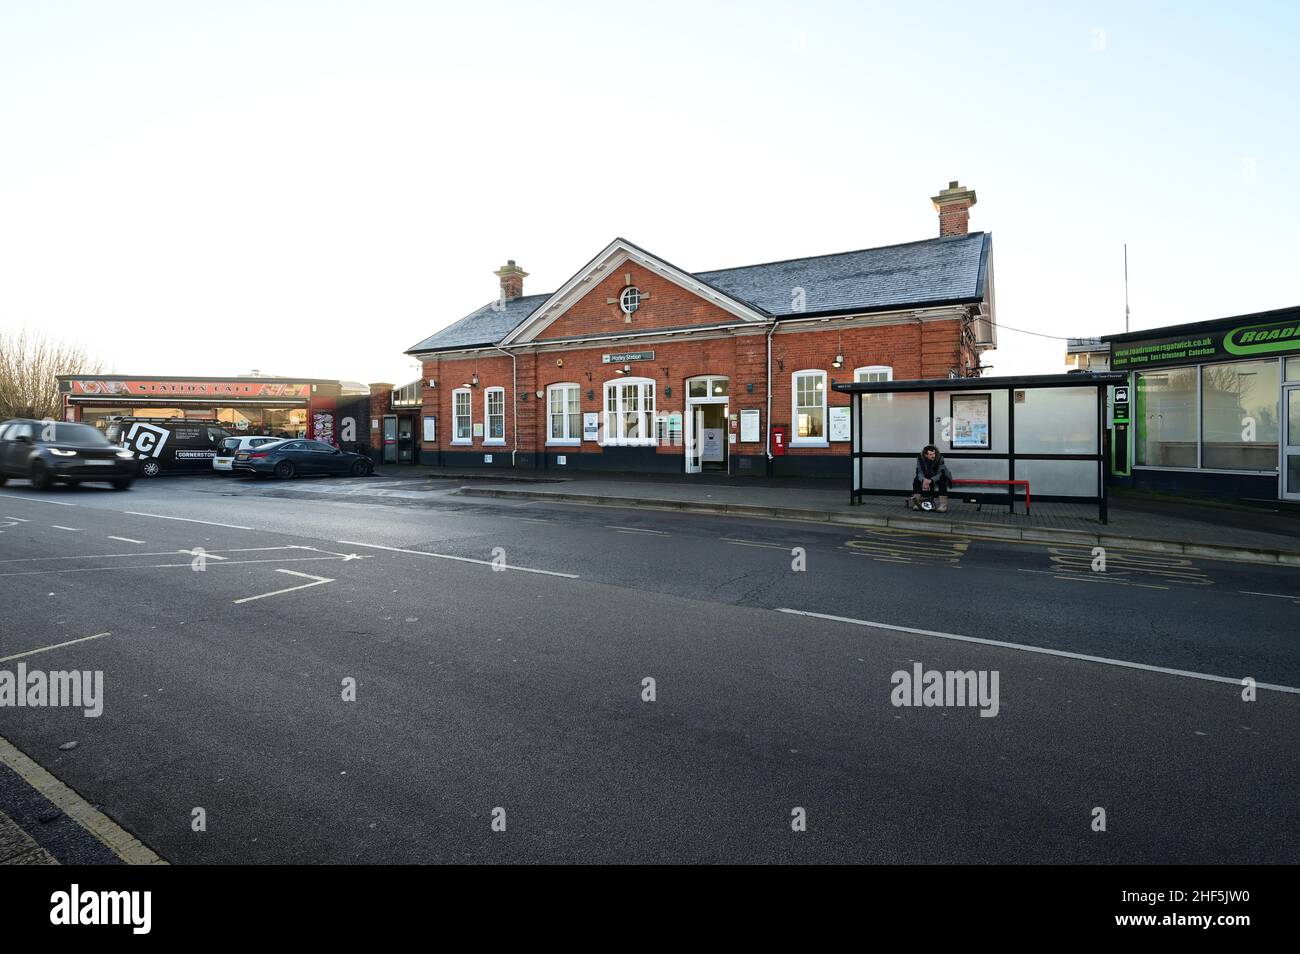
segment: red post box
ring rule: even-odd
[[[788,435],[786,426],[772,426],[772,452],[773,456],[782,456],[786,455]]]

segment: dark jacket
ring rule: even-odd
[[[928,460],[923,453],[918,456],[915,476],[915,480],[919,482],[928,479],[936,482],[942,479],[951,485],[952,477],[941,454],[937,452],[934,460]]]

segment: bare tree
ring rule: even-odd
[[[59,419],[63,405],[56,378],[63,374],[91,374],[103,372],[103,363],[79,345],[51,338],[43,333],[21,329],[16,331],[0,329],[0,419],[12,417],[50,418]]]

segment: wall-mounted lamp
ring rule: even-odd
[[[544,391],[540,389],[536,391],[536,399],[540,400],[544,398]]]
[[[617,369],[617,373],[624,374],[630,374],[631,370],[630,364],[625,364],[621,369]]]
[[[557,367],[563,367],[564,363],[564,358],[557,358],[555,363]]]
[[[437,387],[437,380],[430,378],[428,380],[428,385],[431,389]]]
[[[844,362],[843,354],[837,354],[831,364],[832,368],[838,369],[842,367]]]
[[[471,379],[471,386],[475,387],[479,386],[479,378],[476,372],[473,372]]]

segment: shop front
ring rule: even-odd
[[[200,378],[165,376],[99,375],[66,375],[59,378],[66,420],[89,423],[103,430],[115,419],[133,418],[214,422],[232,432],[290,438],[311,438],[346,447],[365,435],[363,424],[367,411],[367,388],[335,380],[260,377]]]
[[[1125,401],[1116,401],[1112,424],[1116,449],[1114,475],[1117,482],[1141,489],[1199,494],[1241,500],[1300,500],[1300,307],[1105,337],[1112,349],[1112,369],[1129,374]]]

